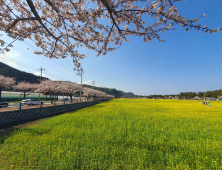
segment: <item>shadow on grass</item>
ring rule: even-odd
[[[31,128],[24,129],[22,128],[27,127],[38,123],[39,120],[56,116],[66,113],[72,113],[77,111],[81,109],[80,107],[80,109],[76,109],[72,111],[64,112],[59,113],[43,117],[42,118],[38,118],[30,120],[26,120],[15,122],[9,124],[1,125],[0,132],[0,145],[4,143],[5,139],[9,138],[11,136],[17,132],[21,129],[22,129],[33,134],[38,135],[42,135],[51,131],[52,130],[45,130],[45,129],[42,131]],[[102,103],[111,102],[109,99],[108,101],[100,102],[98,103]],[[95,107],[103,107],[105,106],[93,105]]]
[[[13,126],[6,128],[2,129],[1,127],[0,132],[0,145],[4,144],[5,140],[9,138],[11,136],[12,136],[18,132],[22,130],[23,131],[29,133],[33,136],[40,136],[44,134],[48,133],[52,130],[49,128],[45,129],[41,128],[34,128],[31,126],[38,124],[38,120],[36,121],[30,122],[23,124],[18,124],[20,125]]]
[[[48,116],[48,117],[43,118],[30,121],[22,121],[9,124],[6,125],[1,127],[0,130],[0,145],[4,143],[5,140],[16,133],[22,129],[27,128],[30,126],[38,124],[39,120],[44,119],[49,117],[53,117],[52,116]],[[39,132],[34,132],[33,130],[33,133],[38,134],[38,133],[42,134]],[[55,116],[54,114],[53,116]]]
[[[41,128],[38,127],[38,128],[29,127],[24,129],[21,131],[29,133],[33,136],[40,136],[48,133],[52,131],[51,130],[50,128],[45,129]]]
[[[0,145],[4,144],[5,140],[14,134],[18,131],[19,131],[19,128],[12,127],[10,128],[0,129]]]

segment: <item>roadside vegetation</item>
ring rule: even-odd
[[[161,100],[115,99],[94,106],[39,121],[31,126],[25,127],[7,136],[2,136],[0,140],[0,161],[1,169],[105,169],[222,169],[222,117],[221,113],[222,107],[222,103],[212,102],[211,107],[205,106],[198,101],[186,100]]]

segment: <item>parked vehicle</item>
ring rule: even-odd
[[[60,100],[62,101],[69,101],[69,98],[64,98],[62,99]]]
[[[0,102],[0,108],[8,107],[8,102],[4,101],[5,102]]]
[[[42,101],[40,101],[36,99],[24,99],[26,100],[22,100],[21,103],[21,104],[34,105],[40,105]]]

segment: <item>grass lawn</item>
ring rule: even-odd
[[[76,111],[38,121],[34,124],[15,131],[9,135],[0,137],[0,169],[46,169],[53,170],[57,169],[61,170],[78,169],[182,169],[222,169],[222,103],[212,102],[211,107],[205,106],[198,101],[176,100],[171,100],[119,99],[115,99],[106,102]]]

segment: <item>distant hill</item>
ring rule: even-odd
[[[39,81],[40,77],[33,74],[18,70],[7,65],[1,62],[0,63],[0,75],[3,75],[9,77],[14,77],[16,81],[16,83],[23,81],[25,81],[31,83],[39,83]],[[83,85],[81,86],[90,88],[92,89],[99,90],[111,95],[115,95],[115,97],[130,97],[137,96],[130,92],[126,92],[128,93],[118,90],[114,89],[116,88],[112,88],[98,87],[94,87],[90,85],[83,84]],[[49,78],[42,77],[42,80],[48,79]],[[10,90],[5,88],[4,88],[3,90]]]
[[[124,92],[124,96],[128,97],[132,97],[136,96],[134,93],[130,92]]]
[[[111,95],[115,95],[115,97],[130,97],[137,96],[131,92],[128,92],[128,93],[118,90],[117,90],[114,88],[97,87],[94,87],[90,85],[84,84],[81,86],[86,87],[93,89],[94,88],[95,90],[99,90]]]
[[[0,63],[0,75],[3,75],[7,77],[14,77],[16,81],[16,83],[19,82],[23,81],[31,83],[39,83],[39,81],[40,77],[33,74],[18,70],[1,62]],[[48,79],[49,78],[42,77],[42,80]]]
[[[103,87],[94,87],[90,85],[84,84],[81,86],[89,88],[96,90],[99,90],[111,95],[116,95],[114,96],[119,97],[123,96],[122,92],[117,90],[113,88],[111,89]]]

